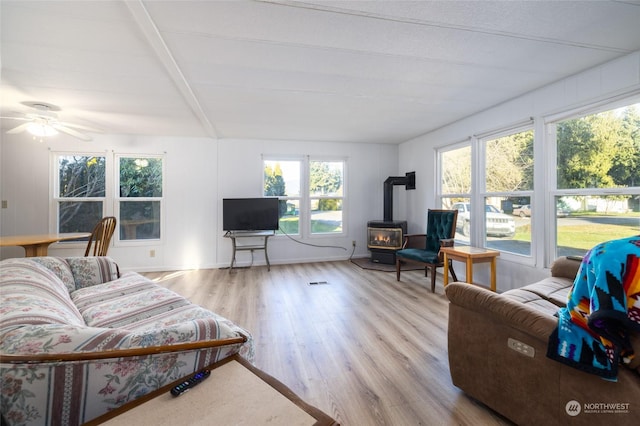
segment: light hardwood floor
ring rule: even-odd
[[[430,292],[428,280],[422,271],[403,271],[401,283],[396,281],[395,273],[366,270],[348,261],[272,266],[270,273],[265,266],[246,269],[221,269],[144,274],[197,303],[234,321],[251,332],[255,341],[255,365],[283,382],[307,402],[326,412],[344,425],[509,425],[508,421],[468,397],[452,384],[448,371],[447,336],[448,304],[439,275],[435,294]],[[311,281],[327,284],[308,285]]]

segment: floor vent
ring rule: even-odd
[[[330,284],[326,281],[311,281],[313,282],[309,282],[308,285],[325,285]]]

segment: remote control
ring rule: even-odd
[[[174,396],[179,396],[192,388],[200,383],[210,375],[210,370],[204,370],[197,373],[189,379],[173,387],[170,392]]]

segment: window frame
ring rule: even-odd
[[[628,187],[580,188],[558,188],[558,176],[557,172],[558,152],[557,125],[562,122],[598,114],[622,108],[640,104],[640,96],[635,96],[618,98],[613,100],[600,102],[576,109],[543,117],[543,122],[546,146],[548,147],[546,171],[547,179],[545,220],[550,234],[546,242],[546,251],[545,264],[550,266],[558,256],[558,229],[556,199],[561,197],[572,196],[593,196],[640,195],[640,186]]]
[[[49,190],[50,201],[49,228],[53,233],[60,233],[60,215],[59,204],[66,201],[83,202],[87,202],[98,201],[102,203],[102,217],[109,216],[111,212],[109,200],[109,195],[112,191],[112,183],[109,178],[112,173],[112,156],[103,151],[69,151],[57,150],[55,151],[50,151],[50,166],[53,177],[50,181]],[[105,160],[105,195],[101,197],[74,197],[72,198],[60,196],[60,178],[59,157],[103,157]],[[86,241],[64,241],[59,243],[68,246],[82,246],[86,245]],[[85,232],[92,232],[91,228]]]
[[[347,158],[337,156],[317,156],[263,155],[261,164],[262,168],[262,174],[261,193],[264,198],[265,179],[264,174],[266,161],[274,162],[297,161],[300,165],[300,188],[298,196],[277,196],[281,200],[297,200],[299,203],[299,225],[297,234],[286,234],[289,235],[307,239],[337,237],[343,237],[347,235],[347,189]],[[340,162],[343,164],[342,173],[342,196],[334,195],[311,195],[310,190],[310,184],[311,162]],[[342,228],[341,232],[311,232],[311,200],[315,199],[340,199],[342,202]],[[285,236],[282,231],[277,231],[275,236]]]
[[[114,215],[118,221],[118,226],[113,238],[115,246],[127,246],[134,245],[138,246],[155,245],[162,242],[165,231],[165,221],[166,211],[164,199],[166,192],[166,154],[144,154],[114,153],[114,168],[113,207]],[[122,197],[120,193],[120,160],[124,158],[153,158],[162,160],[162,196],[158,197]],[[151,239],[122,239],[120,230],[123,225],[121,218],[121,202],[146,202],[160,202],[160,237]]]
[[[50,177],[49,193],[50,199],[49,230],[55,233],[59,232],[59,213],[58,204],[62,201],[68,200],[79,201],[92,201],[97,200],[102,202],[102,217],[114,215],[117,219],[117,229],[112,240],[114,246],[134,246],[157,245],[163,241],[165,233],[165,226],[166,208],[164,200],[167,186],[166,177],[166,155],[150,153],[139,154],[76,150],[70,151],[57,150],[50,152]],[[124,240],[120,239],[120,196],[119,191],[120,175],[119,166],[120,158],[160,158],[162,162],[162,197],[137,197],[134,201],[160,201],[160,239],[140,239]],[[59,196],[59,160],[60,156],[105,157],[105,197],[80,197],[71,199]],[[85,246],[86,242],[69,241],[59,243],[67,246]]]
[[[535,160],[536,156],[536,133],[533,121],[517,126],[512,126],[504,130],[484,135],[477,140],[478,146],[478,161],[480,164],[478,176],[478,185],[479,189],[477,202],[482,212],[482,219],[480,225],[481,230],[476,235],[482,243],[482,247],[499,251],[503,254],[511,255],[522,258],[527,263],[532,264],[536,251],[537,239],[535,233],[535,222],[532,217],[530,221],[530,235],[531,239],[530,243],[529,254],[523,254],[511,251],[501,250],[499,248],[487,246],[486,222],[486,211],[485,206],[487,198],[525,197],[529,198],[531,211],[538,211],[538,207],[536,202],[535,189],[537,187],[535,170],[536,166]],[[532,177],[533,188],[519,191],[489,191],[487,188],[487,143],[494,140],[528,131],[532,131],[533,164]],[[511,216],[515,220],[515,215],[502,212]],[[501,206],[493,206],[495,207],[502,211]]]

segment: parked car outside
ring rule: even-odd
[[[571,213],[571,209],[569,207],[564,201],[561,200],[557,202],[556,207],[556,216],[559,217],[567,217]]]
[[[486,217],[486,232],[487,236],[507,237],[513,237],[515,234],[515,221],[513,217],[502,213],[495,207],[491,205],[485,205]],[[470,236],[470,203],[454,203],[452,209],[458,210],[458,214],[456,226],[456,230],[460,230],[463,236]]]
[[[527,217],[531,217],[531,206],[527,204],[528,205],[523,205],[519,207],[513,209],[513,215],[519,216],[522,218]]]

